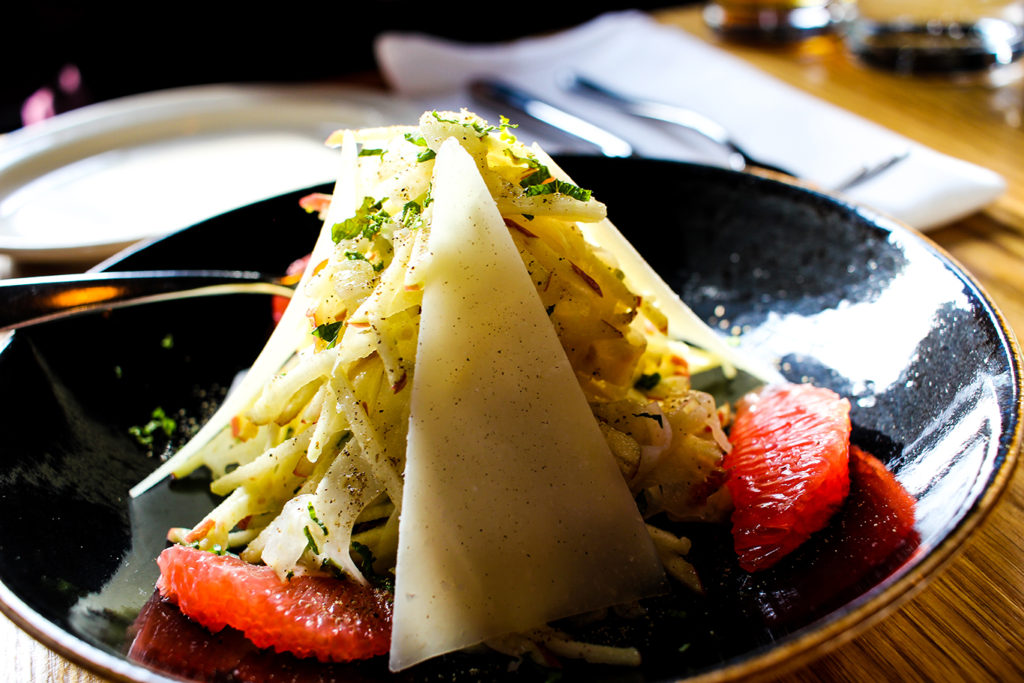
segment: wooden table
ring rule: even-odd
[[[720,45],[783,80],[944,153],[982,165],[1004,175],[1009,190],[985,210],[928,235],[978,278],[1019,336],[1024,332],[1024,80],[998,87],[912,79],[867,69],[850,60],[835,41],[821,41],[798,49],[771,49],[724,44]],[[776,677],[776,681],[1024,681],[1024,467],[1017,470],[1004,497],[961,553],[920,592],[880,622],[811,663]],[[103,680],[55,654],[0,616],[0,681],[71,681],[99,683]],[[658,20],[679,26],[710,41],[716,40],[703,25],[697,7],[657,11]]]

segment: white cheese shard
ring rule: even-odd
[[[447,140],[437,155],[433,181],[434,217],[429,238],[416,369],[413,380],[402,512],[400,522],[390,669],[398,671],[435,656],[467,647],[503,634],[524,631],[556,619],[656,594],[666,589],[663,569],[642,519],[607,446],[522,261],[473,160],[453,139]]]

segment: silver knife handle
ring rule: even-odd
[[[248,271],[138,271],[89,273],[0,280],[0,332],[6,331],[94,310],[107,310],[142,303],[225,293],[257,293],[290,296],[293,288],[276,277]]]

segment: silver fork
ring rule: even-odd
[[[635,116],[681,126],[698,134],[725,149],[729,154],[730,166],[737,170],[754,166],[796,177],[791,171],[756,159],[740,147],[721,124],[695,111],[674,105],[624,94],[579,74],[572,73],[565,76],[564,87],[569,90],[615,106],[622,110]],[[910,149],[904,149],[872,165],[865,165],[857,172],[831,189],[835,191],[844,191],[880,174],[908,156]]]

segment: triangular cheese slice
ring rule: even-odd
[[[434,201],[415,376],[413,380],[404,492],[400,522],[390,668],[396,672],[426,659],[508,633],[523,631],[563,617],[656,594],[665,588],[663,570],[633,499],[611,455],[511,237],[471,157],[451,138],[437,154],[432,192]]]

